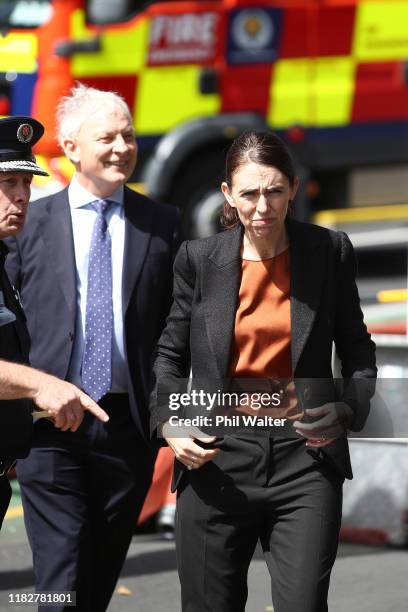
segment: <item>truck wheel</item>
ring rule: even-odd
[[[221,229],[219,221],[223,206],[224,198],[220,190],[220,186],[224,176],[225,152],[225,146],[223,142],[219,147],[195,154],[185,163],[177,174],[173,183],[173,187],[167,201],[182,209],[183,229],[187,238],[201,238],[215,233]]]
[[[193,235],[198,238],[204,238],[219,232],[221,230],[220,217],[222,213],[224,201],[224,197],[219,189],[217,190],[211,190],[201,199],[195,204],[191,213],[191,230]]]

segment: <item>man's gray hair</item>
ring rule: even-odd
[[[63,147],[63,143],[66,138],[74,139],[78,133],[84,121],[102,109],[110,109],[115,106],[120,108],[129,119],[132,125],[132,117],[127,104],[121,96],[113,92],[103,91],[90,87],[78,82],[71,90],[70,95],[62,97],[57,107],[57,136],[60,146]]]

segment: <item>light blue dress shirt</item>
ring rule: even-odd
[[[99,199],[81,186],[74,175],[68,189],[68,196],[72,222],[76,268],[76,281],[77,301],[76,326],[74,343],[68,375],[69,380],[78,386],[82,388],[81,373],[81,368],[85,343],[84,338],[87,291],[89,252],[93,228],[98,213],[89,205]],[[128,388],[124,338],[123,321],[122,285],[125,232],[124,206],[123,204],[124,190],[122,185],[107,199],[113,202],[108,209],[106,215],[112,246],[112,290],[114,327],[113,334],[112,367],[112,383],[111,392],[126,393]]]

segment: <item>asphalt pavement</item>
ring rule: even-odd
[[[408,599],[408,551],[389,548],[380,548],[342,543],[332,577],[329,612],[406,612]],[[108,612],[180,612],[180,592],[177,574],[174,543],[163,540],[158,534],[136,535],[133,539],[117,589]],[[4,526],[0,538],[0,612],[26,612],[36,606],[23,606],[9,603],[9,593],[33,592],[33,575],[30,551],[19,506],[15,505]],[[259,548],[252,562],[249,574],[249,596],[246,612],[272,612],[269,577]]]

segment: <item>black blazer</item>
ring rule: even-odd
[[[77,300],[76,289],[76,270],[72,227],[67,188],[60,192],[31,203],[25,229],[16,237],[6,241],[10,251],[6,264],[7,272],[12,283],[19,289],[28,324],[31,341],[30,362],[34,367],[42,369],[63,379],[67,376],[74,341]],[[170,206],[159,204],[125,187],[124,197],[125,217],[125,237],[123,279],[124,333],[127,358],[130,404],[134,422],[145,439],[149,439],[149,416],[147,403],[153,353],[171,303],[172,268],[173,256],[178,247],[178,210]]]
[[[348,381],[340,397],[352,407],[354,414],[353,430],[360,430],[367,418],[370,397],[374,391],[372,381],[376,376],[375,347],[363,321],[355,279],[356,266],[353,248],[346,234],[291,220],[287,221],[290,248],[291,352],[294,377],[304,385],[300,390],[306,408],[337,397],[321,397],[319,381],[312,388],[303,381],[328,380],[332,389],[332,349],[333,341],[342,365],[342,377]],[[238,227],[206,239],[183,243],[175,261],[173,303],[166,327],[159,341],[154,371],[157,380],[188,377],[190,360],[193,376],[214,379],[226,378],[228,371],[241,276],[241,260],[242,228]],[[342,438],[323,449],[325,455],[345,477],[352,478],[347,440]],[[151,404],[151,430],[154,435],[158,423],[168,419],[168,412],[153,392]],[[180,463],[176,462],[175,482],[179,480]],[[356,378],[364,384],[355,385]]]

